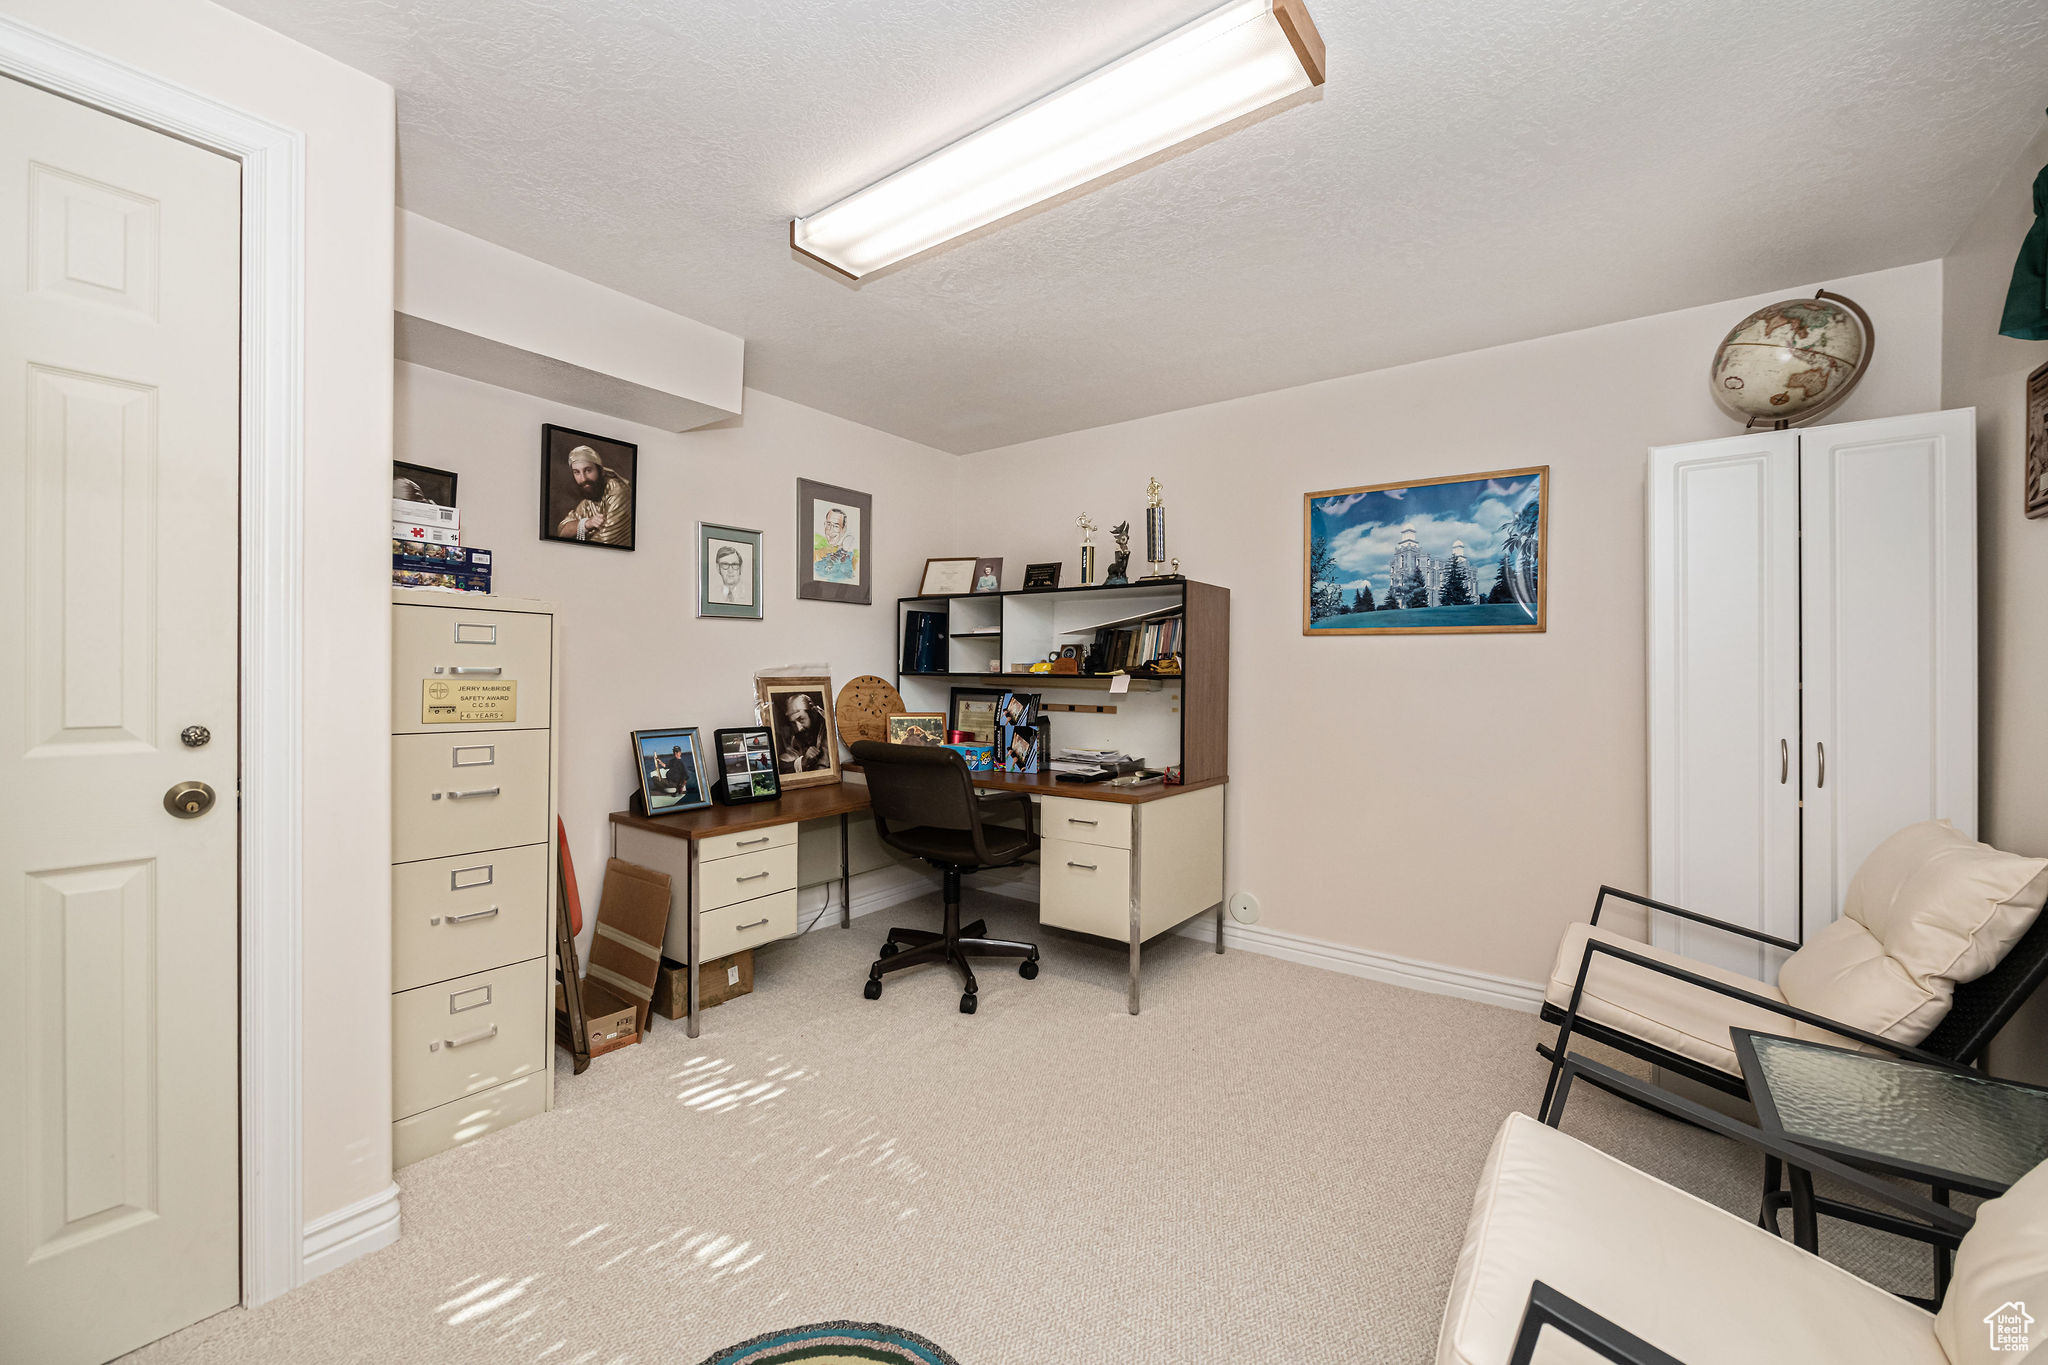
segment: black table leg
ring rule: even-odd
[[[842,928],[850,928],[850,870],[849,843],[849,813],[842,812],[840,816],[840,837],[842,908]]]
[[[1787,1172],[1791,1188],[1791,1201],[1794,1218],[1794,1243],[1803,1249],[1818,1254],[1818,1223],[1811,1174],[1797,1165],[1789,1167]]]
[[[1776,1217],[1776,1210],[1779,1204],[1778,1196],[1781,1191],[1783,1162],[1777,1155],[1766,1155],[1764,1165],[1763,1194],[1758,1221],[1761,1228],[1781,1236]]]
[[[1933,1247],[1935,1282],[1934,1300],[1938,1303],[1945,1297],[1950,1282],[1953,1265],[1953,1251],[1947,1247],[1936,1243]],[[1950,1190],[1941,1186],[1932,1186],[1931,1195],[1934,1202],[1945,1207],[1950,1204]]]

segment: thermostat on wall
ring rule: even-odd
[[[1229,912],[1233,919],[1246,924],[1257,922],[1260,915],[1260,906],[1256,897],[1246,892],[1238,892],[1231,896],[1228,903]]]

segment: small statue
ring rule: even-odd
[[[1092,584],[1096,556],[1093,537],[1097,527],[1088,514],[1084,513],[1077,518],[1077,526],[1083,532],[1080,550],[1080,581],[1083,586]]]
[[[1157,477],[1148,480],[1147,493],[1146,523],[1148,572],[1147,578],[1158,579],[1169,576],[1164,572],[1166,558],[1166,516],[1163,504],[1163,489]]]
[[[1118,548],[1104,580],[1105,585],[1128,584],[1127,570],[1130,558],[1129,534],[1130,530],[1129,522],[1125,521],[1114,527],[1111,534]]]

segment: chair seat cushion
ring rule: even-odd
[[[978,860],[971,832],[964,830],[915,826],[907,829],[892,830],[892,843],[921,857],[968,866],[976,864]],[[991,866],[1012,862],[1030,852],[1032,841],[1030,835],[1022,829],[996,825],[983,825],[983,837],[992,861],[982,865]]]
[[[1935,1335],[1954,1365],[1998,1365],[2042,1358],[2048,1343],[2048,1163],[2040,1164],[2015,1184],[2004,1196],[1983,1203],[1955,1258],[1953,1276],[1935,1322]],[[2003,1337],[2003,1344],[1994,1344],[1994,1330]]]
[[[1933,1332],[1934,1316],[1753,1225],[1519,1113],[1504,1122],[1484,1168],[1440,1330],[1436,1365],[1504,1365],[1534,1281],[1538,1279],[1689,1365],[1950,1365]],[[1583,1353],[1558,1352],[1552,1359],[1589,1358]]]
[[[1579,1015],[1701,1064],[1740,1076],[1729,1029],[1740,1027],[1846,1045],[1849,1041],[1773,1012],[1601,954],[1590,967]],[[1567,1009],[1589,940],[1601,940],[1771,1000],[1784,1000],[1780,991],[1770,984],[1584,923],[1574,923],[1565,931],[1546,991],[1545,1002]]]

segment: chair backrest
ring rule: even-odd
[[[1966,1064],[1974,1063],[1995,1036],[2043,982],[2048,980],[2048,910],[2040,914],[2028,931],[1987,974],[1955,987],[1949,1013],[1918,1046],[1935,1055]]]
[[[979,833],[980,816],[965,758],[952,750],[933,746],[913,746],[862,740],[849,746],[854,757],[862,766],[879,835],[892,843],[891,831],[918,827]]]

